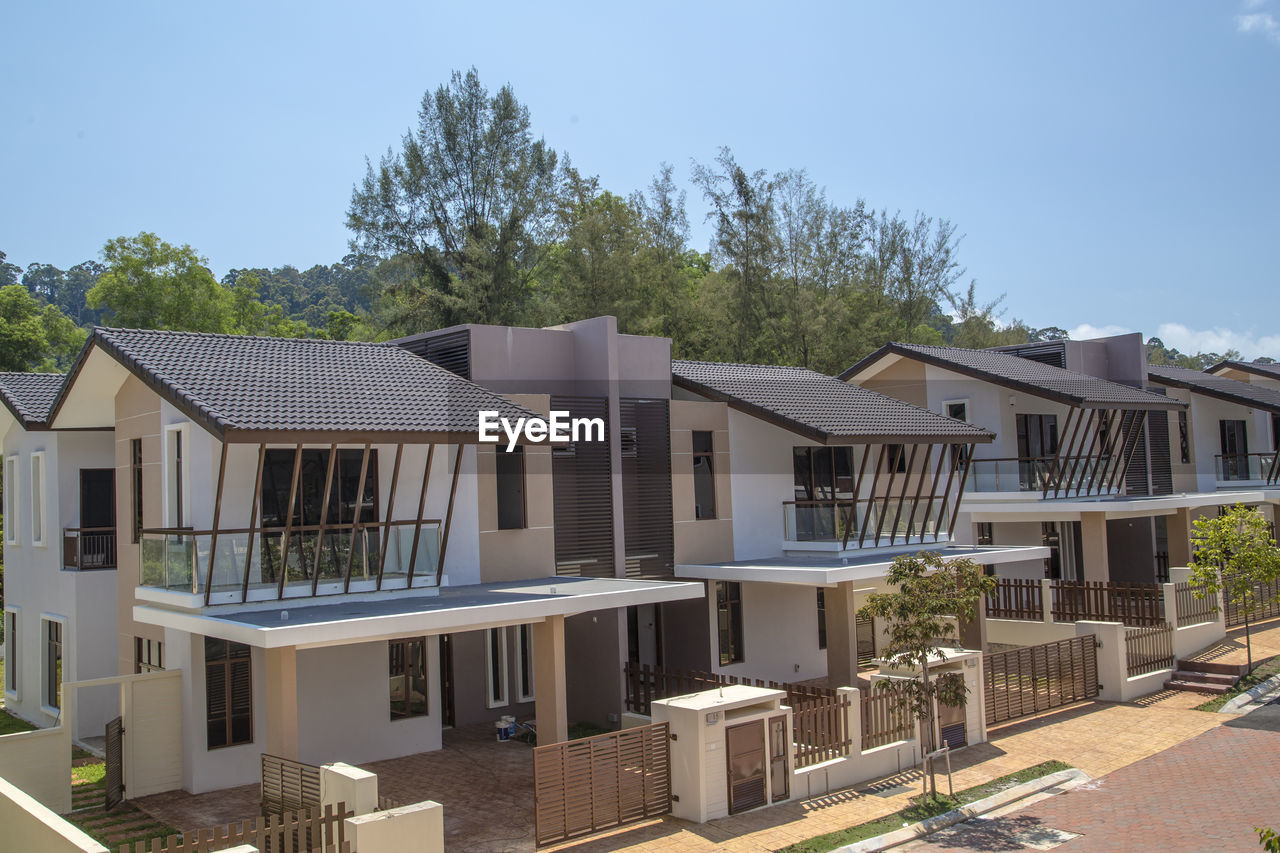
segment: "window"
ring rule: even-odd
[[[206,704],[207,708],[207,749],[211,749],[251,743],[253,739],[252,726],[253,710],[251,668],[251,651],[249,646],[216,638],[205,637]]]
[[[45,545],[44,467],[45,457],[44,451],[32,453],[30,462],[31,466],[31,499],[32,503],[31,524],[32,542],[33,546],[41,547]]]
[[[390,719],[394,720],[428,715],[429,714],[426,659],[426,638],[410,638],[389,641]]]
[[[793,447],[793,471],[795,507],[795,536],[797,541],[827,540],[836,537],[853,496],[853,449],[848,446],[833,447]]]
[[[944,411],[947,417],[962,421],[967,421],[968,400],[944,402]],[[954,444],[949,448],[953,464],[962,468],[968,462],[969,452],[969,447],[961,444]]]
[[[135,637],[135,673],[142,673],[163,671],[163,642]]]
[[[827,631],[825,607],[825,589],[818,587],[816,591],[817,609],[818,639],[818,649],[827,649]]]
[[[1048,468],[1047,461],[1057,456],[1058,448],[1057,415],[1027,414],[1016,414],[1017,442],[1018,446],[1020,487],[1024,490],[1032,490],[1042,488]]]
[[[131,485],[132,541],[135,545],[140,541],[143,524],[143,480],[142,457],[142,439],[137,438],[130,440],[130,481]]]
[[[714,469],[713,433],[709,431],[692,431],[692,451],[695,519],[716,519],[716,511]]]
[[[506,628],[491,628],[486,633],[486,658],[487,706],[491,708],[506,706],[508,702]]]
[[[188,491],[185,466],[186,440],[186,425],[176,425],[165,428],[165,464],[164,468],[165,484],[165,526],[171,528],[181,528],[186,525],[189,511],[186,498]]]
[[[1220,420],[1221,469],[1220,480],[1248,480],[1250,477],[1248,461],[1248,448],[1246,422],[1242,420]]]
[[[989,546],[994,545],[993,523],[989,522],[979,522],[975,524],[976,544],[980,546]]]
[[[720,666],[744,662],[743,640],[743,618],[741,598],[741,586],[739,582],[716,581],[716,600]]]
[[[363,491],[360,495],[360,476],[364,453],[363,449],[339,449],[326,520],[328,526],[351,525],[356,518],[363,524],[378,523],[378,456],[376,450],[370,449]],[[267,449],[264,461],[261,494],[262,527],[267,528],[281,528],[286,527],[296,449]],[[328,474],[329,454],[328,449],[303,449],[301,457],[301,468],[294,504],[293,525],[320,525],[325,482]]]
[[[1189,436],[1188,417],[1185,411],[1177,411],[1180,458],[1181,463],[1185,464],[1189,464],[1191,460],[1191,454]]]
[[[1272,414],[1271,418],[1273,445],[1273,450],[1280,451],[1280,414]]]
[[[19,656],[18,637],[18,613],[13,610],[5,610],[4,614],[5,626],[5,659],[9,662],[5,669],[4,691],[15,696],[18,692]]]
[[[60,701],[62,680],[63,623],[55,620],[44,620],[45,636],[44,663],[44,705],[51,709],[60,709],[61,705]]]
[[[495,469],[496,477],[498,530],[522,529],[527,526],[525,498],[525,463],[524,446],[517,445],[509,451],[499,450],[495,451]]]
[[[895,473],[907,473],[907,455],[905,445],[895,443],[891,443],[886,445],[886,455],[887,471]]]
[[[517,701],[524,702],[535,701],[534,682],[533,642],[532,631],[530,624],[521,624],[516,628],[517,660]]]
[[[15,454],[6,458],[5,464],[3,488],[4,506],[4,534],[5,542],[10,545],[18,545],[19,516],[17,496],[19,487],[18,458]]]

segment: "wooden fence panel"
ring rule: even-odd
[[[345,818],[353,816],[354,812],[347,810],[344,802],[335,807],[331,804],[322,808],[312,807],[299,811],[276,814],[221,826],[197,829],[184,833],[182,837],[174,836],[121,845],[118,853],[210,853],[246,844],[254,845],[263,853],[351,853],[351,844],[345,837]]]
[[[1052,619],[1057,622],[1100,621],[1120,622],[1131,627],[1145,627],[1165,623],[1162,588],[1156,584],[1100,582],[1053,581],[1050,583],[1052,596]]]
[[[1038,713],[1094,697],[1098,692],[1096,637],[1090,635],[984,655],[984,695],[986,720],[989,725]]]
[[[1216,594],[1197,597],[1196,593],[1197,588],[1190,583],[1182,582],[1175,585],[1175,598],[1177,614],[1177,624],[1178,628],[1214,621],[1218,610],[1218,598]]]
[[[1280,579],[1267,584],[1256,584],[1254,590],[1255,600],[1252,608],[1244,608],[1229,600],[1224,607],[1226,627],[1235,627],[1250,622],[1280,616],[1280,600],[1276,600],[1280,593]]]
[[[1041,621],[1043,617],[1043,585],[1039,579],[996,578],[996,587],[987,597],[986,616],[992,618]]]
[[[852,741],[848,727],[848,716],[851,706],[850,697],[838,694],[832,697],[825,697],[819,700],[793,706],[793,740],[795,747],[795,767],[800,768],[849,755],[852,749]]]
[[[1125,636],[1127,669],[1128,676],[1133,677],[1172,668],[1175,660],[1173,645],[1173,627],[1167,624],[1128,631]]]
[[[889,691],[864,692],[861,697],[861,749],[865,751],[899,741],[911,739],[914,735],[914,720],[909,708],[903,706],[895,695]]]
[[[628,711],[645,715],[650,715],[650,704],[653,700],[685,695],[735,684],[784,690],[787,694],[786,704],[794,708],[831,699],[838,695],[835,689],[803,684],[785,683],[692,670],[666,669],[628,662],[624,666],[624,681],[626,685],[626,707]]]
[[[261,815],[270,815],[302,810],[312,806],[318,806],[321,800],[319,767],[263,753],[261,757]]]
[[[545,845],[655,817],[669,812],[671,803],[670,740],[668,723],[660,723],[534,748],[535,832],[538,845]]]

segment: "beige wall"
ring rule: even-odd
[[[139,379],[130,374],[116,394],[115,453],[117,504],[117,584],[119,675],[134,672],[134,637],[163,641],[163,629],[134,622],[132,612],[139,568],[139,546],[132,542],[132,507],[131,440],[142,438],[144,490],[143,499],[143,527],[159,527],[163,524],[161,498],[162,479],[161,399]]]
[[[871,390],[923,407],[928,407],[928,396],[926,388],[925,365],[913,359],[899,358],[895,361],[876,371],[873,376],[858,384]]]
[[[4,778],[0,778],[0,853],[30,853],[35,850],[41,853],[108,853],[107,849]]]
[[[733,532],[728,421],[728,409],[725,403],[672,400],[670,406],[674,540],[675,563],[680,564],[733,559]],[[694,430],[713,432],[716,519],[695,520],[692,449],[692,434]]]
[[[496,453],[505,452],[492,445],[477,445],[479,549],[481,582],[492,582],[550,576],[555,574],[552,466],[550,444],[524,446],[526,528],[517,530],[498,530],[496,480],[495,475]],[[518,395],[510,395],[513,401],[543,415],[549,414],[550,395]]]
[[[131,798],[180,789],[183,783],[182,716],[182,672],[174,670],[162,673],[142,674],[122,684],[125,728],[124,749],[125,786]]]
[[[0,776],[19,788],[45,807],[59,813],[71,811],[70,770],[71,741],[69,723],[65,719],[63,725],[53,728],[0,736]],[[7,823],[0,819],[0,843],[7,834]],[[42,846],[18,849],[43,850]]]

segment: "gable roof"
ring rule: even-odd
[[[102,349],[163,397],[218,437],[240,432],[239,440],[249,440],[249,433],[398,434],[426,434],[439,437],[474,435],[478,429],[478,411],[488,409],[510,418],[533,416],[528,410],[398,347],[371,343],[258,337],[173,331],[94,328],[53,408],[55,418],[92,350]]]
[[[1223,369],[1230,368],[1267,378],[1280,380],[1280,363],[1269,363],[1251,362],[1239,360],[1225,360],[1209,368],[1204,372],[1214,374]]]
[[[43,373],[2,372],[0,376],[0,399],[23,427],[27,429],[47,427],[54,404],[66,378],[63,374]]]
[[[1165,410],[1185,408],[1185,404],[1167,397],[1104,379],[1042,363],[1003,352],[898,343],[894,342],[885,345],[842,373],[840,379],[847,380],[888,355],[895,354],[1041,397],[1084,408],[1112,408],[1134,410]]]
[[[1252,408],[1260,408],[1268,411],[1280,413],[1280,391],[1191,369],[1169,366],[1148,365],[1148,376],[1151,381],[1187,389],[1193,392]]]
[[[994,435],[980,428],[804,368],[793,367],[672,360],[672,383],[825,444],[882,443],[890,442],[913,443],[924,441],[942,443],[992,442]]]

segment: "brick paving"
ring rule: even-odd
[[[1169,690],[1126,704],[1091,702],[992,729],[989,742],[972,746],[954,755],[955,787],[960,790],[1056,758],[1100,778],[1220,727],[1223,716],[1192,710],[1207,697]],[[364,765],[380,775],[380,793],[406,804],[428,798],[445,804],[446,843],[452,850],[533,851],[531,748],[521,743],[496,744],[490,727],[446,731],[444,750]],[[669,818],[645,823],[555,848],[590,853],[618,850],[707,851],[719,850],[772,851],[794,842],[875,819],[903,808],[919,787],[919,772],[911,771],[889,781],[905,783],[912,790],[883,796],[890,784],[863,787],[696,825]],[[228,812],[217,800],[229,794],[233,801],[251,790],[253,806],[247,814],[256,813],[256,786],[197,796],[168,794],[138,802],[147,811],[176,826],[209,825],[243,817],[244,811],[193,824],[180,816],[198,809],[203,816]],[[1280,653],[1280,619],[1254,627],[1253,643],[1255,662]],[[1243,659],[1243,630],[1236,629],[1212,654],[1225,660]],[[1165,804],[1188,800],[1186,786]]]

